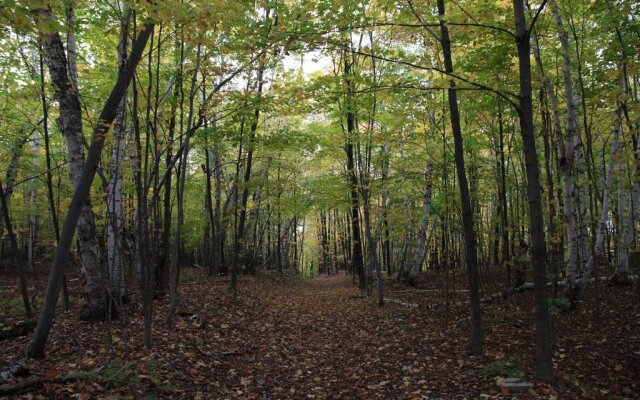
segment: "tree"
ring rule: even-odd
[[[530,40],[531,28],[527,28],[524,6],[524,2],[520,0],[514,0],[513,4],[516,29],[516,42],[518,53],[520,90],[518,111],[525,161],[527,177],[527,194],[529,205],[529,215],[531,223],[532,261],[534,272],[536,327],[536,366],[535,371],[536,377],[542,381],[549,382],[553,381],[553,373],[550,320],[546,290],[546,248],[541,193],[540,172],[533,126],[533,107],[530,56]],[[543,10],[544,2],[538,10],[536,16]],[[531,26],[536,23],[533,19]]]
[[[116,116],[118,105],[121,101],[133,76],[137,65],[148,40],[154,28],[154,24],[147,24],[134,43],[125,68],[119,71],[117,80],[100,114],[99,123],[94,127],[90,148],[80,176],[75,187],[72,202],[66,217],[56,251],[44,301],[33,338],[27,350],[27,356],[38,359],[44,358],[44,349],[54,316],[60,285],[68,259],[74,233],[88,198],[91,184],[96,173],[97,167],[109,128]],[[46,37],[54,43],[49,45],[58,52],[62,46],[59,35],[55,33]],[[74,96],[62,97],[69,89],[66,81],[61,89],[61,99],[74,103]],[[62,75],[59,64],[54,70]],[[65,120],[63,124],[68,124],[72,121]]]
[[[78,187],[85,162],[80,101],[78,95],[75,61],[75,41],[72,29],[69,30],[70,38],[67,42],[72,46],[67,49],[72,58],[68,63],[60,36],[57,32],[48,32],[40,29],[40,37],[55,90],[55,95],[60,107],[60,116],[57,121],[59,129],[65,137],[70,161],[70,174],[74,189]],[[104,317],[107,309],[106,296],[102,282],[102,277],[100,261],[100,254],[97,241],[95,223],[90,199],[87,197],[84,201],[78,222],[78,238],[85,282],[86,298],[85,308],[81,312],[82,319],[96,319]],[[35,11],[35,22],[40,26],[50,22],[53,17],[48,10],[40,9]],[[70,8],[67,12],[68,21],[73,22],[73,12]]]

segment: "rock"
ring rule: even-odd
[[[0,384],[3,384],[12,378],[29,376],[30,371],[23,363],[19,363],[6,369],[0,373]]]
[[[35,325],[35,321],[26,320],[28,321],[23,321],[16,323],[10,327],[0,330],[0,341],[13,338],[27,335],[32,332]]]
[[[511,393],[517,393],[526,392],[530,389],[531,385],[523,379],[519,378],[507,377],[509,378],[503,378],[498,381],[498,385],[501,389],[503,395],[507,395]]]

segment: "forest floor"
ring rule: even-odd
[[[14,398],[32,399],[161,398],[184,399],[446,399],[537,398],[560,399],[640,399],[640,302],[632,288],[614,288],[602,284],[587,291],[578,309],[560,313],[554,317],[554,365],[558,382],[553,386],[533,382],[530,390],[522,394],[503,394],[496,382],[500,375],[520,375],[531,381],[534,362],[533,293],[518,293],[483,304],[483,318],[486,348],[484,356],[473,356],[467,351],[469,318],[463,277],[423,276],[416,290],[390,281],[386,288],[387,303],[383,309],[352,284],[351,276],[340,274],[308,280],[269,274],[241,277],[238,296],[235,302],[228,293],[229,278],[209,278],[199,269],[187,269],[183,274],[178,311],[172,328],[164,322],[169,301],[161,298],[155,302],[152,349],[142,347],[142,313],[135,300],[121,320],[111,321],[110,335],[104,322],[92,323],[78,321],[78,281],[72,285],[74,300],[70,312],[60,309],[49,338],[45,361],[23,360],[29,336],[0,341],[0,371],[22,361],[30,369],[31,377],[12,378],[1,387],[32,379],[42,384]],[[6,307],[17,291],[6,278],[0,296],[5,325],[13,322]]]

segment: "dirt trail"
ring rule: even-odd
[[[236,373],[224,380],[230,388],[246,385],[246,392],[265,398],[381,398],[454,398],[457,391],[461,398],[469,395],[473,389],[464,372],[477,360],[468,357],[463,350],[459,353],[449,353],[452,340],[432,325],[433,332],[425,332],[424,320],[417,319],[416,311],[393,305],[381,309],[372,304],[363,294],[353,287],[350,276],[341,274],[328,277],[322,276],[303,284],[288,286],[277,286],[263,295],[264,308],[252,307],[237,334],[248,339],[247,345],[254,350],[236,358]]]
[[[466,307],[452,305],[448,310],[424,306],[442,303],[444,295],[437,280],[426,280],[420,293],[404,287],[387,288],[388,295],[421,306],[415,309],[390,302],[382,309],[353,285],[351,275],[322,276],[309,280],[273,275],[241,278],[237,301],[230,296],[228,278],[207,278],[200,270],[187,270],[183,274],[176,320],[172,327],[166,326],[167,299],[156,300],[154,313],[153,348],[142,347],[142,318],[137,297],[128,308],[126,319],[111,321],[112,346],[108,347],[105,323],[88,324],[77,320],[78,302],[69,313],[60,313],[52,330],[45,361],[29,362],[33,375],[57,379],[73,371],[102,371],[118,358],[123,370],[115,381],[80,381],[46,385],[22,398],[67,398],[92,399],[113,396],[185,399],[447,399],[510,398],[502,397],[492,375],[483,375],[481,371],[493,362],[511,363],[528,377],[532,375],[534,348],[531,293],[525,293],[483,306],[486,354],[478,358],[467,353],[468,311]],[[628,312],[629,293],[612,288],[604,294],[607,312],[602,315],[598,325],[592,325],[591,305],[585,303],[579,310],[553,319],[556,336],[554,361],[559,378],[559,386],[533,385],[534,392],[517,398],[548,398],[553,395],[560,399],[640,398],[640,362],[639,313]],[[0,365],[11,365],[22,359],[29,337],[0,342]]]

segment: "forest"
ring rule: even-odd
[[[640,4],[631,0],[0,0],[0,205],[0,397],[30,399],[285,399],[471,399],[516,398],[565,399],[640,399]]]

